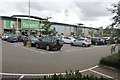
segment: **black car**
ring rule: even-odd
[[[23,41],[24,46],[26,46],[27,42],[30,42],[31,44],[31,46],[35,46],[37,41],[39,41],[37,38],[31,35],[30,36],[26,36]]]
[[[50,50],[56,49],[59,50],[62,48],[63,44],[62,40],[61,39],[61,38],[53,36],[47,36],[45,37],[40,40],[36,42],[36,48],[43,48],[49,51]]]
[[[9,42],[18,42],[18,36],[16,35],[12,35],[8,37],[7,40]]]
[[[105,44],[105,40],[99,37],[92,37],[91,39],[91,43],[94,45],[104,45]]]

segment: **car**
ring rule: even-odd
[[[61,38],[54,36],[47,36],[45,37],[40,40],[36,42],[36,48],[42,48],[47,50],[47,51],[56,49],[59,50],[63,47],[63,40],[62,42]]]
[[[62,41],[65,43],[69,43],[68,44],[72,43],[75,39],[74,37],[62,37]]]
[[[90,47],[91,45],[91,40],[90,39],[81,37],[81,38],[74,40],[71,44],[71,46],[79,46],[86,47]]]
[[[8,37],[12,35],[11,33],[4,33],[2,36],[2,40],[5,40],[6,41]]]
[[[36,44],[35,43],[40,40],[37,39],[37,38],[31,35],[30,36],[26,36],[23,41],[24,46],[26,46],[27,42],[30,42],[32,47],[35,47]]]
[[[95,45],[104,45],[105,44],[105,40],[99,37],[92,37],[91,40],[92,44]]]
[[[27,37],[23,35],[19,35],[18,38],[19,42],[23,42],[25,37]]]
[[[9,42],[18,42],[18,38],[17,35],[13,35],[15,34],[12,35],[7,38],[8,43]]]
[[[103,42],[107,45],[108,43],[109,45],[110,37],[102,37],[102,40],[103,38],[105,42]]]

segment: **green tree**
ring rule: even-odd
[[[107,9],[111,12],[113,13],[111,14],[115,14],[114,15],[112,19],[113,19],[113,23],[109,26],[111,26],[112,34],[112,39],[115,33],[116,34],[117,40],[117,42],[115,46],[114,45],[114,49],[119,43],[120,31],[120,29],[116,29],[115,31],[115,27],[120,27],[120,0],[119,2],[115,4],[116,3],[112,4],[111,8]],[[118,52],[120,53],[120,49]]]
[[[55,28],[52,29],[51,26],[52,24],[49,20],[48,22],[48,18],[44,20],[46,21],[43,22],[44,25],[42,27],[42,32],[41,30],[42,34],[46,35],[50,34],[55,35],[57,34],[57,32]]]
[[[16,29],[13,25],[12,32],[14,34],[16,34]]]

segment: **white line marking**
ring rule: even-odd
[[[44,53],[45,52],[38,51],[30,48],[22,47],[17,45],[13,45],[24,49],[25,49],[29,50],[40,53]]]
[[[27,76],[44,76],[47,75],[45,76],[54,75],[54,73],[48,74],[22,74],[10,73],[0,73],[0,75],[13,75],[24,76],[22,75]],[[87,69],[85,69],[78,72],[83,72],[87,71],[91,69],[94,69],[98,67],[98,65]],[[56,75],[61,74],[67,74],[65,73],[56,73]]]
[[[91,69],[88,71],[91,71],[100,75],[104,76],[108,78],[114,79],[114,78],[108,75],[106,75],[104,74]]]
[[[20,79],[24,78],[24,75],[23,75],[17,80],[22,80]]]
[[[0,75],[11,75],[22,76],[18,79],[20,80],[25,76],[45,76],[54,75],[54,73],[48,74],[21,74],[9,73],[0,73]],[[94,70],[91,70],[96,68],[100,66],[96,65],[96,66],[86,69],[79,71],[80,73],[88,71],[90,71],[100,75],[104,76],[108,78],[114,79],[116,79],[108,75],[98,72]],[[67,73],[56,73],[56,75],[62,74],[63,75]]]

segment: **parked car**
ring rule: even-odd
[[[23,41],[24,46],[26,46],[27,42],[30,42],[31,44],[31,46],[35,46],[37,41],[39,41],[37,38],[31,35],[27,37],[28,36],[26,36]]]
[[[62,41],[65,43],[71,43],[76,39],[73,37],[62,37]]]
[[[7,40],[9,42],[18,42],[18,38],[17,35],[12,35],[8,37]]]
[[[74,40],[71,44],[71,46],[75,46],[73,45],[85,47],[90,47],[91,45],[91,40],[90,39],[81,37],[81,38]]]
[[[52,36],[47,36],[45,37],[40,40],[36,42],[36,48],[42,48],[48,50],[48,51],[51,50],[55,49],[60,50],[62,48],[63,44],[62,40],[58,37]]]
[[[105,40],[99,37],[92,37],[91,40],[92,44],[95,45],[104,45],[105,44]]]
[[[110,38],[111,37],[102,37],[102,40],[103,38],[105,42],[103,43],[108,44],[109,44]]]
[[[18,38],[19,42],[23,42],[25,37],[27,37],[23,35],[19,35]]]
[[[13,35],[10,33],[4,33],[2,36],[2,40],[7,40],[9,36]]]

